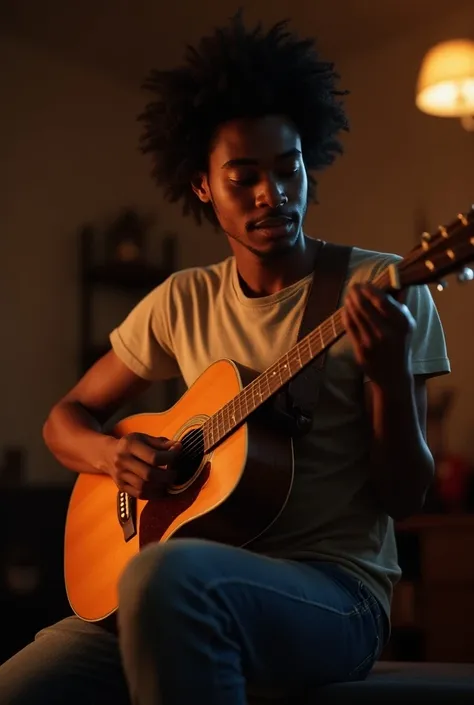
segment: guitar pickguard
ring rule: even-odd
[[[148,501],[140,516],[139,542],[141,548],[150,543],[159,541],[174,520],[194,503],[202,488],[209,478],[210,470],[210,464],[208,461],[203,468],[196,479],[189,487],[178,494],[169,495],[165,495],[161,498]]]

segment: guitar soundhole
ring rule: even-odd
[[[182,452],[173,467],[175,474],[175,479],[173,483],[173,488],[176,489],[186,485],[193,479],[200,467],[204,456],[204,438],[202,428],[198,428],[190,431],[181,438],[182,448]]]

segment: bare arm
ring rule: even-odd
[[[378,498],[385,511],[396,520],[405,518],[421,509],[428,489],[434,477],[434,461],[426,442],[426,412],[427,404],[426,385],[424,377],[408,375],[405,381],[398,380],[396,386],[384,388],[370,382],[366,383],[366,399],[372,421],[373,441],[371,462],[372,480]]]
[[[113,351],[109,351],[91,367],[70,392],[53,407],[43,427],[43,438],[48,448],[62,465],[76,472],[107,473],[109,468],[117,440],[102,433],[102,426],[123,404],[137,396],[150,386],[150,382],[139,377],[125,366]]]

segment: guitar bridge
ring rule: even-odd
[[[127,542],[137,534],[136,523],[136,499],[123,491],[119,491],[117,494],[117,517],[123,532],[125,542]]]

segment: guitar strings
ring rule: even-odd
[[[230,410],[230,405],[238,404],[241,417],[233,426],[240,425],[262,403],[267,400],[293,379],[302,369],[306,367],[329,347],[340,337],[345,334],[345,329],[335,332],[337,326],[342,326],[342,317],[343,307],[341,307],[325,321],[307,335],[290,349],[286,355],[280,358],[248,385],[237,395],[227,402],[200,427],[200,436],[183,449],[183,455],[190,460],[206,452],[204,435],[207,424],[212,427],[218,414],[222,416],[222,422],[218,420],[215,428],[218,434],[224,432],[226,422],[225,418],[226,408],[229,418],[234,415]],[[291,370],[292,362],[299,362],[301,368],[291,375],[289,379],[282,384],[278,384],[275,390],[270,389],[271,378],[277,375],[281,368],[281,364],[285,357]],[[399,270],[404,270],[426,256],[426,250],[418,246],[397,264]],[[311,352],[311,342],[318,335],[323,343],[321,350],[306,363],[302,364],[300,352],[303,345],[308,345]],[[242,415],[244,401],[248,410],[248,402],[254,403],[254,389],[260,385],[264,378],[271,394],[262,399],[264,395],[259,392],[260,400],[258,406]],[[373,280],[372,284],[381,288],[389,287],[390,279],[388,267]],[[327,333],[333,337],[325,345],[323,339]],[[212,442],[211,447],[222,441],[222,437]]]

